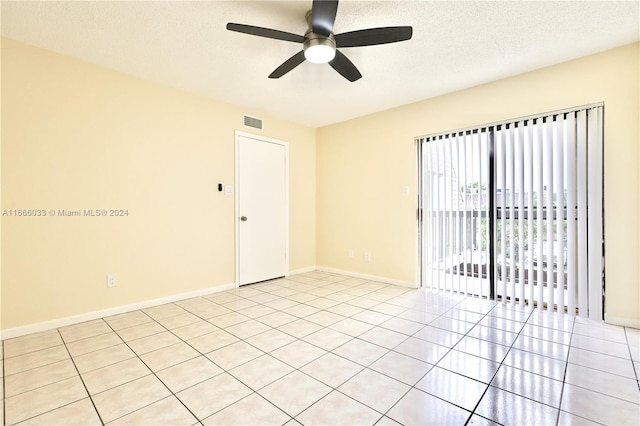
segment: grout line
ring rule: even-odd
[[[88,397],[90,400],[94,409],[99,420],[103,426],[105,425],[101,415],[96,406],[92,396],[88,389],[84,380],[78,368],[74,359],[73,358],[59,329],[56,329],[62,340],[65,348],[74,367],[84,387]],[[104,324],[107,322],[103,320]]]
[[[303,281],[298,281],[287,278],[281,280],[281,282],[257,283],[255,287],[246,287],[229,290],[219,294],[227,293],[234,296],[234,300],[225,302],[226,304],[235,306],[235,302],[251,301],[255,304],[248,307],[241,307],[237,310],[222,303],[219,303],[204,296],[199,296],[191,299],[206,301],[223,308],[228,309],[228,312],[206,319],[200,315],[190,311],[188,307],[182,306],[175,302],[167,303],[158,307],[174,305],[185,311],[170,316],[161,318],[162,321],[169,318],[188,313],[198,318],[199,320],[212,325],[217,329],[229,333],[238,339],[237,341],[204,353],[194,347],[186,340],[177,335],[174,330],[197,323],[192,323],[170,329],[165,326],[146,312],[142,310],[137,310],[148,317],[151,321],[126,327],[117,331],[103,318],[100,319],[113,331],[134,354],[149,370],[169,391],[171,396],[175,397],[190,413],[201,424],[204,419],[200,420],[177,396],[142,359],[140,355],[131,349],[129,343],[140,339],[147,338],[156,334],[139,337],[128,342],[124,341],[118,332],[129,328],[154,322],[177,338],[180,343],[184,343],[200,355],[164,368],[158,372],[186,363],[198,357],[203,356],[213,364],[220,368],[222,372],[228,374],[250,389],[252,393],[226,406],[206,417],[207,418],[254,394],[255,393],[292,419],[314,406],[332,392],[336,391],[358,403],[368,407],[377,413],[381,413],[381,417],[375,422],[380,422],[387,414],[390,410],[406,397],[407,394],[414,389],[424,392],[414,386],[418,383],[435,368],[447,356],[456,348],[461,341],[467,337],[472,337],[488,344],[493,345],[502,345],[499,343],[469,335],[477,326],[494,312],[501,305],[493,301],[487,301],[493,304],[485,313],[468,310],[466,310],[473,307],[464,306],[463,303],[468,300],[473,301],[479,299],[463,295],[456,295],[455,299],[448,297],[442,301],[444,303],[427,304],[423,303],[415,304],[410,304],[411,297],[403,298],[403,296],[412,296],[415,290],[408,288],[404,291],[397,294],[390,295],[383,291],[394,286],[382,283],[378,286],[376,282],[367,280],[363,280],[354,285],[349,286],[341,289],[335,289],[343,282],[350,280],[352,277],[344,276],[337,280],[331,281],[322,279],[335,276],[331,274],[327,274],[322,277],[313,276]],[[398,347],[411,338],[415,338],[423,341],[426,343],[447,348],[446,352],[433,363],[431,368],[413,386],[409,385],[409,389],[387,410],[383,413],[352,397],[343,393],[338,388],[359,374],[366,370],[375,371],[370,366],[380,359],[386,356],[391,352],[400,353],[395,351]],[[246,384],[233,375],[230,371],[241,366],[253,361],[258,358],[252,359],[244,363],[227,370],[216,363],[207,357],[208,354],[229,346],[238,342],[242,342],[256,348],[262,353],[274,358],[292,368],[293,370],[263,386],[256,390]],[[299,341],[324,349],[316,344],[303,340],[314,333],[327,330],[342,333],[331,327],[337,323],[349,319],[358,320],[352,317],[363,312],[380,315],[384,315],[390,317],[379,324],[374,324],[364,321],[370,328],[356,336],[344,333],[349,339],[337,347],[321,355],[298,367],[291,365],[271,354],[275,351]],[[380,356],[366,366],[356,363],[360,369],[336,387],[327,384],[321,381],[301,370],[303,368],[328,354],[338,356],[351,362],[353,361],[334,352],[337,349],[347,344],[356,340],[377,346],[382,348],[386,351]],[[304,409],[294,417],[285,412],[268,399],[262,396],[258,391],[297,371],[326,385],[330,389],[327,393]],[[260,318],[276,313],[283,313],[294,316],[293,322],[300,320],[304,321],[308,321],[308,317],[322,312],[338,315],[341,319],[333,323],[326,325],[319,324],[309,321],[320,328],[317,330],[300,337],[295,336],[279,329],[289,323],[282,324],[276,327],[270,325],[261,321]],[[499,364],[481,396],[479,398],[467,420],[467,424],[476,413],[477,408],[491,386],[491,383],[502,367],[506,358],[514,347],[515,343],[520,336],[524,335],[526,326],[530,324],[537,325],[530,322],[533,317],[535,310],[531,310],[528,314],[524,322],[508,318],[497,317],[506,322],[513,323],[517,323],[521,325],[519,330],[505,353],[500,362],[490,361]],[[248,339],[273,330],[279,331],[293,337],[294,340],[267,352],[249,342]],[[247,319],[237,324],[229,325],[222,327],[213,324],[210,320],[214,318],[221,317],[230,313],[243,315],[239,311],[248,310],[254,308],[267,307],[274,310],[273,312],[255,317],[247,317]],[[384,330],[402,335],[405,338],[400,342],[391,348],[381,346],[373,342],[360,338],[364,334],[373,330]],[[429,327],[451,336],[459,336],[460,338],[454,343],[447,347],[441,344],[418,338],[416,334],[428,327]],[[232,326],[245,323],[251,321],[256,321],[267,326],[267,330],[245,338],[241,338],[226,330]],[[382,324],[394,319],[400,319],[422,325],[416,332],[409,335],[386,327]],[[280,300],[280,299],[295,302],[296,306],[300,306],[312,308],[316,310],[313,314],[304,314],[300,313],[293,315],[287,312],[288,308],[272,308],[268,303]],[[441,319],[472,325],[464,334],[454,330],[440,327],[432,324]],[[404,318],[400,316],[410,310],[415,310],[433,317],[427,323]],[[446,315],[455,310],[460,310],[481,316],[477,321],[473,322],[458,318],[450,317]],[[329,309],[341,305],[347,305],[360,309],[357,313],[349,315],[335,313]],[[92,397],[89,393],[83,378],[78,369],[63,337],[62,341],[69,355],[91,401],[101,422],[102,419],[94,403]],[[323,309],[308,303],[320,299],[326,299],[336,303],[331,306],[324,307]],[[386,305],[392,305],[398,307],[401,311],[391,315],[388,310],[385,312],[374,310],[375,306],[381,309]],[[292,291],[299,285],[305,288],[287,296],[280,296],[272,293],[286,290]],[[375,303],[365,308],[348,302],[352,301],[357,301],[363,299],[370,300]],[[568,357],[570,352],[566,353],[564,376],[562,382],[562,389],[560,397],[560,404],[562,403],[562,399],[568,365]],[[365,293],[359,295],[355,295],[345,292],[351,289],[357,289],[363,286],[370,286]],[[314,298],[301,302],[288,298],[291,296],[300,295],[303,294],[314,296]],[[279,298],[277,299],[272,299],[265,302],[256,302],[251,298],[258,298],[265,295],[271,295]],[[336,300],[327,296],[337,295],[342,293],[353,297],[348,300]],[[431,394],[428,392],[424,393],[460,408],[468,412],[471,411],[459,406],[450,401]],[[430,298],[435,298],[439,301],[437,294],[429,295],[420,293],[420,300],[423,302]],[[331,291],[321,296],[311,292],[315,289],[325,289]],[[488,326],[489,329],[507,333],[513,333],[512,331],[490,326]],[[167,396],[137,409],[132,412],[136,412],[170,396]],[[571,343],[573,336],[573,329],[576,324],[574,317],[569,344],[569,351],[571,348]],[[380,297],[373,299],[365,296],[375,294],[380,292]],[[557,407],[556,425],[559,421],[560,417],[560,407]],[[481,356],[471,353],[460,351],[471,356],[477,357],[481,359],[486,359]],[[631,360],[636,376],[636,381],[638,378],[638,372],[632,358]],[[210,332],[197,336],[191,337],[187,340],[195,339],[212,333]],[[384,373],[378,373],[407,385],[395,378]],[[79,339],[78,341],[99,336],[97,335]],[[400,354],[424,362],[426,362],[421,359],[406,355]],[[154,351],[160,350],[170,346],[170,345],[154,349]],[[3,387],[6,376],[5,371],[3,371]],[[188,389],[211,378],[204,380],[185,389]],[[512,392],[515,395],[525,398],[525,396]],[[267,290],[262,290],[262,287],[268,285]],[[628,347],[629,349],[628,338],[625,332]],[[120,417],[121,418],[132,413],[127,413]],[[561,330],[552,327],[550,330]],[[3,352],[3,368],[5,359]],[[6,406],[3,414],[6,416]],[[382,296],[389,297],[384,300]],[[486,308],[482,306],[482,312]],[[545,404],[538,401],[534,401],[541,404]],[[544,342],[545,339],[538,339]],[[6,402],[3,397],[3,404]],[[372,287],[372,283],[377,285]],[[247,297],[243,293],[248,293]],[[58,334],[62,334],[57,329]],[[454,371],[453,374],[459,374]],[[245,289],[250,291],[242,291]],[[540,354],[535,355],[546,356]],[[537,339],[533,336],[530,337]]]
[[[571,345],[573,338],[574,330],[576,323],[574,316],[572,325],[569,343],[569,347],[567,353],[565,364],[565,368],[563,376],[559,403],[557,416],[556,421],[556,425],[559,425],[560,418],[565,386],[567,370],[568,370],[569,358],[571,351],[572,346]]]
[[[129,346],[128,342],[124,341],[121,336],[117,332],[117,331],[112,328],[110,324],[106,323],[113,331],[115,333],[122,339],[124,344],[132,351],[141,363],[143,363],[154,377],[170,392],[170,396],[172,396],[176,398],[198,422],[201,422],[199,418],[187,406],[183,403],[181,399],[177,397],[173,391],[160,379],[155,371],[149,367],[145,361]],[[167,397],[154,401],[129,413],[127,413],[119,417],[111,421],[119,420],[118,419],[140,410],[150,406],[161,400],[165,399]],[[166,328],[159,323],[149,315],[145,312],[142,312],[146,315],[150,317],[153,321],[157,323],[162,327]],[[132,382],[141,378],[137,378],[133,380],[126,383],[130,383]],[[182,363],[189,361],[188,359]],[[121,384],[115,387],[124,385]],[[147,377],[146,375],[142,377]],[[175,365],[179,365],[179,363]]]
[[[636,369],[636,365],[633,358],[633,354],[631,351],[631,347],[627,333],[627,331],[628,327],[624,327],[624,330],[625,338],[629,352],[631,364],[634,371],[635,376],[636,380],[639,390],[640,390],[640,378],[638,370]]]

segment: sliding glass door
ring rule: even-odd
[[[599,105],[537,116],[460,131],[422,137],[417,139],[421,174],[421,281],[425,288],[484,297],[510,303],[581,314],[600,319],[603,314],[603,214],[602,139],[603,107]]]

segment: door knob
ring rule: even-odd
[[[247,221],[247,217],[245,216],[241,216],[240,220],[241,218],[241,222],[242,220],[243,222]]]

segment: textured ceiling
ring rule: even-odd
[[[276,67],[301,49],[301,45],[225,31],[226,22],[233,22],[266,27],[301,34],[306,30],[305,13],[311,6],[311,1],[117,2],[113,1],[59,2],[1,2],[2,36],[72,56],[126,73],[248,108],[257,113],[269,114],[314,127],[326,125],[551,65],[640,40],[639,1],[589,1],[444,1],[367,1],[341,0],[333,31],[337,33],[372,27],[410,25],[414,28],[412,40],[395,44],[343,49],[364,77],[352,84],[327,65],[304,63],[279,80],[266,78]]]

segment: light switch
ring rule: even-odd
[[[405,185],[406,186],[402,186],[402,192],[404,196],[408,196],[409,194],[409,186]]]
[[[231,185],[225,185],[225,195],[233,195],[233,186]]]

